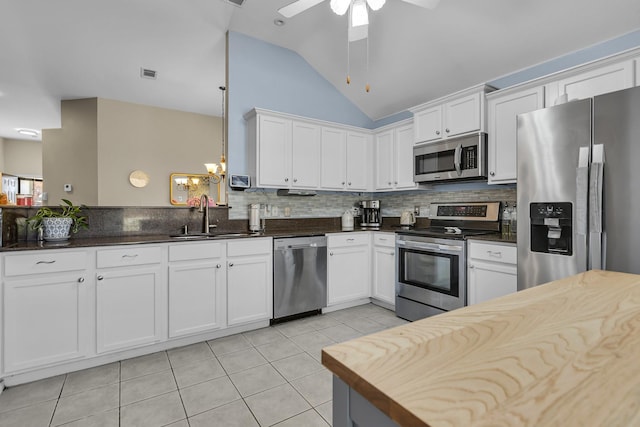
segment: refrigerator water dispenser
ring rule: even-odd
[[[573,252],[573,226],[572,203],[568,202],[563,202],[559,203],[530,203],[531,250],[533,252],[537,252],[571,256]]]

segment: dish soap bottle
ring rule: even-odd
[[[517,234],[517,206],[518,205],[514,204],[510,214],[510,232],[513,237]]]
[[[502,233],[502,237],[509,237],[511,233],[511,214],[510,212],[508,203],[505,202],[502,213],[501,228]]]

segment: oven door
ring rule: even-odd
[[[399,236],[397,243],[398,260],[396,274],[397,278],[396,291],[397,296],[428,305],[447,311],[463,307],[466,303],[465,244],[463,240],[453,240],[418,237]]]

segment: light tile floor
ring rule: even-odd
[[[270,327],[160,352],[9,388],[0,393],[0,427],[50,427],[63,425],[70,427],[149,427],[278,426],[313,427],[330,425],[332,416],[332,375],[320,363],[321,347],[407,323],[390,311],[372,304],[368,304],[326,314],[293,321]]]

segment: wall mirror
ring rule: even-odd
[[[210,199],[210,206],[215,206],[215,202],[218,200],[220,177],[215,174],[201,174],[179,173],[172,173],[170,176],[170,201],[172,205],[183,206],[199,206],[201,196],[205,193]]]

